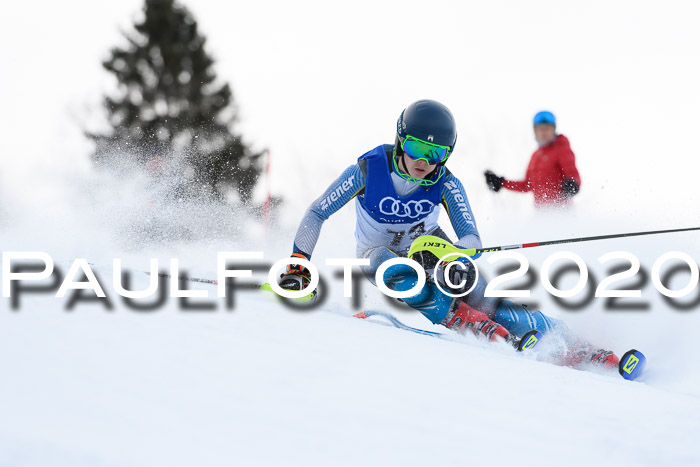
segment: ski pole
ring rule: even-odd
[[[218,280],[214,279],[203,278],[180,275],[178,279],[191,282],[203,283],[215,285],[219,285]],[[265,283],[261,284],[256,283],[244,285],[247,287],[260,289],[265,290],[272,291],[269,284]],[[156,276],[166,278],[172,278],[173,276],[169,274],[165,273],[158,273]],[[147,271],[137,271],[138,272],[142,272],[148,275],[151,275],[151,273]]]
[[[688,228],[674,229],[665,230],[649,231],[615,234],[595,236],[548,241],[501,246],[486,248],[476,249],[476,253],[481,253],[517,249],[559,244],[574,243],[590,241],[628,237],[649,235],[700,230],[700,227],[692,227]]]
[[[178,279],[193,282],[205,283],[210,284],[217,285],[218,281],[214,279],[210,279],[194,277],[184,276],[178,276]],[[173,276],[169,274],[163,273],[158,273],[156,276],[166,278],[172,278]],[[150,276],[152,274],[148,271],[137,271],[142,272]]]

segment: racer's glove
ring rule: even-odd
[[[436,270],[436,281],[444,290],[453,294],[461,294],[472,288],[476,280],[476,269],[474,265],[470,260],[461,260],[445,261],[439,264]]]
[[[460,294],[470,289],[476,280],[476,271],[472,262],[466,259],[455,259],[442,262],[438,265],[439,259],[433,253],[426,251],[419,251],[411,257],[421,265],[428,275],[428,279],[439,284],[445,291],[454,294]],[[445,275],[447,270],[449,281],[454,287],[448,284]],[[454,264],[447,268],[448,264],[457,262],[461,264]],[[433,278],[433,270],[436,274]]]
[[[486,179],[486,182],[490,190],[497,192],[501,189],[504,181],[504,177],[498,176],[488,169],[484,174]]]
[[[295,264],[289,264],[285,272],[280,275],[280,281],[279,283],[280,287],[286,290],[295,291],[301,290],[305,288],[309,285],[311,279],[311,275],[308,269],[301,265]],[[317,290],[310,292],[308,299],[315,299],[317,295]],[[304,255],[298,253],[294,253],[290,256],[305,259]]]
[[[579,185],[572,179],[567,179],[562,182],[562,190],[564,197],[568,198],[576,195],[579,191]]]

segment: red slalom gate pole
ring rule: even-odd
[[[271,153],[269,149],[266,149],[266,166],[265,170],[266,186],[266,194],[264,203],[263,208],[263,217],[264,233],[266,240],[268,232],[270,222],[271,196],[270,166]]]

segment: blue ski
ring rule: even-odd
[[[424,335],[440,338],[445,338],[446,336],[441,333],[429,331],[411,327],[403,323],[392,315],[384,312],[372,310],[366,310],[362,312],[355,314],[354,317],[364,319],[374,316],[378,316],[386,319],[395,327],[401,329]]]
[[[391,314],[379,311],[371,310],[365,310],[365,311],[355,314],[354,317],[365,319],[374,316],[378,316],[386,319],[395,327],[404,330],[420,334],[443,339],[447,339],[448,335],[444,334],[411,327],[405,324]],[[524,350],[533,349],[542,337],[542,333],[536,330],[532,330],[524,335],[518,344],[516,350],[520,352]]]

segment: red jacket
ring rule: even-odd
[[[520,181],[504,180],[502,187],[510,190],[522,192],[534,191],[535,206],[542,206],[567,203],[568,199],[563,195],[562,182],[566,179],[572,179],[580,186],[581,180],[575,164],[575,157],[568,140],[564,135],[557,135],[553,141],[548,144],[537,149],[532,155],[524,180]]]

